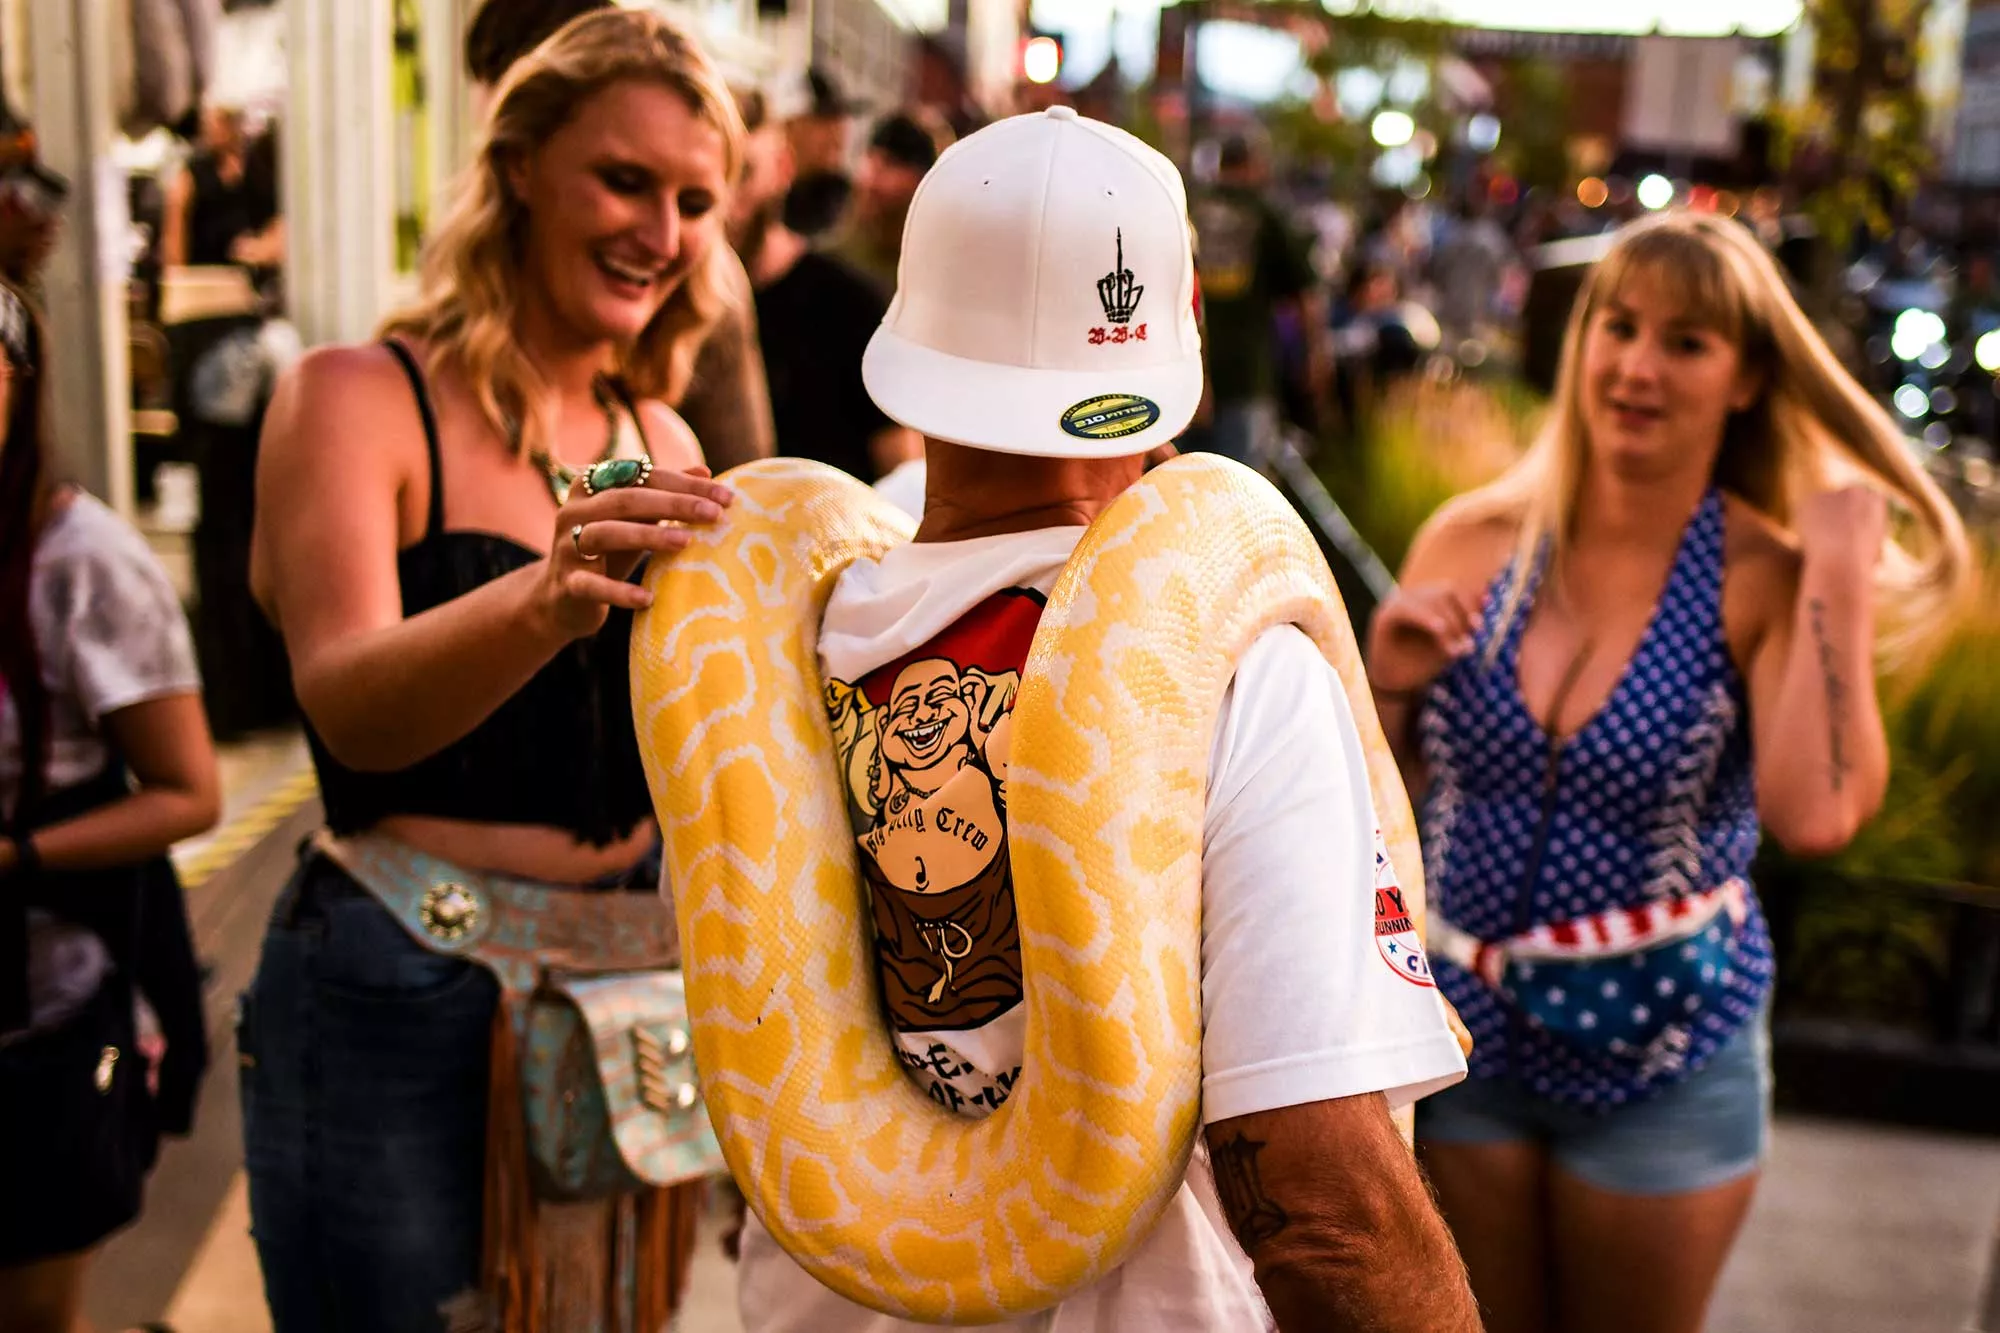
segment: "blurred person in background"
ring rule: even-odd
[[[204,715],[191,636],[175,591],[141,535],[95,498],[57,480],[46,434],[46,339],[20,295],[0,289],[0,720],[0,1328],[12,1333],[70,1333],[78,1327],[87,1268],[102,1242],[136,1218],[161,1133],[187,1133],[207,1055],[201,985],[169,847],[214,825],[221,809],[216,758]]]
[[[1973,249],[1966,254],[1960,266],[1959,281],[1953,290],[1948,313],[1948,324],[1954,336],[1976,338],[2000,325],[2000,276],[1996,275],[1994,256],[1990,250]]]
[[[1196,194],[1190,209],[1198,243],[1208,385],[1212,398],[1212,419],[1198,446],[1254,466],[1257,451],[1278,429],[1278,357],[1276,322],[1282,309],[1299,329],[1311,331],[1303,348],[1309,385],[1316,396],[1325,385],[1324,308],[1314,295],[1316,278],[1301,240],[1295,237],[1268,197],[1268,168],[1262,153],[1244,136],[1231,136],[1221,145],[1216,183]]]
[[[211,726],[224,741],[296,720],[280,645],[249,594],[248,575],[257,444],[261,420],[280,368],[297,351],[297,333],[280,315],[287,226],[281,215],[275,130],[267,127],[253,134],[240,108],[210,104],[201,109],[199,144],[167,182],[160,216],[158,301],[168,275],[189,266],[237,268],[244,281],[233,285],[242,298],[214,305],[193,319],[180,311],[164,331],[171,379],[167,404],[175,413],[177,452],[200,461],[192,547],[196,593],[191,602],[199,657],[206,667],[205,696]]]
[[[1451,503],[1425,526],[1370,630],[1369,670],[1384,725],[1420,804],[1436,978],[1475,1036],[1470,1079],[1418,1108],[1419,1145],[1493,1333],[1696,1333],[1755,1188],[1769,1130],[1771,941],[1748,874],[1762,831],[1802,856],[1837,851],[1880,805],[1889,769],[1875,680],[1877,645],[1906,658],[1943,631],[1970,591],[1970,558],[1962,525],[1883,410],[1840,369],[1750,231],[1717,215],[1671,213],[1626,228],[1590,278],[1572,313],[1551,417],[1528,455],[1498,482]],[[1886,496],[1901,510],[1909,547],[1886,541]],[[1878,635],[1877,598],[1896,614]]]
[[[1493,204],[1482,195],[1462,210],[1441,220],[1440,234],[1430,254],[1427,276],[1436,315],[1442,327],[1445,347],[1456,356],[1466,343],[1488,340],[1496,311],[1495,304],[1510,269],[1520,264],[1506,233],[1496,217]]]
[[[872,129],[869,142],[854,179],[855,191],[849,219],[832,251],[875,284],[885,303],[895,294],[905,219],[919,182],[936,161],[940,150],[937,133],[911,113],[897,112],[883,117]]]
[[[279,209],[275,153],[267,136],[249,137],[241,108],[210,105],[202,110],[201,138],[189,160],[168,186],[162,233],[162,262],[168,266],[239,264],[252,269],[276,269],[284,264],[286,226]]]
[[[1383,391],[1397,379],[1418,369],[1424,355],[1405,318],[1402,294],[1394,270],[1379,266],[1356,268],[1331,313],[1331,342],[1333,359],[1332,398],[1339,420],[1350,438],[1357,438]]]
[[[508,1069],[491,1051],[512,1036],[494,974],[472,960],[426,949],[371,889],[332,858],[339,839],[366,835],[382,855],[438,857],[469,875],[498,874],[546,885],[550,911],[587,911],[589,893],[657,893],[659,841],[634,731],[628,672],[630,616],[649,597],[631,578],[642,558],[666,558],[722,513],[730,492],[708,479],[698,441],[668,406],[724,302],[728,192],[740,169],[741,123],[717,71],[686,35],[649,11],[609,9],[575,19],[503,77],[466,184],[431,242],[420,303],[387,321],[382,343],[316,349],[284,380],[269,417],[260,472],[253,583],[289,648],[331,839],[309,843],[276,906],[240,1020],[245,1145],[254,1235],[278,1333],[424,1333],[479,1324],[495,1304],[610,1302],[632,1270],[603,1244],[633,1195],[569,1204],[569,1225],[513,1241],[528,1153],[504,1121],[489,1156],[488,1098],[508,1097]],[[667,1209],[670,1240],[642,1260],[673,1296],[691,1251],[697,1185],[636,1201]],[[585,471],[616,460],[651,463],[592,495]]]
[[[686,383],[669,402],[699,439],[707,464],[718,473],[753,459],[770,456],[775,450],[774,426],[748,276],[728,248],[714,260],[727,302],[702,339]],[[576,16],[615,6],[612,0],[484,0],[467,28],[463,53],[466,70],[474,85],[475,114],[483,119],[495,88],[510,67]]]
[[[848,154],[855,116],[867,108],[863,102],[846,97],[829,71],[815,66],[806,72],[807,105],[785,122],[785,130],[795,174],[786,194],[782,219],[787,229],[815,241],[835,233],[848,212],[853,193]]]
[[[1407,290],[1422,279],[1431,251],[1432,231],[1430,210],[1420,201],[1412,200],[1401,190],[1381,189],[1377,194],[1380,220],[1369,231],[1361,246],[1362,261],[1372,266],[1386,268],[1394,274],[1400,286]]]
[[[870,483],[922,453],[922,438],[885,416],[865,390],[861,376],[861,356],[888,307],[888,298],[837,255],[811,250],[809,240],[784,225],[783,212],[792,176],[790,148],[783,128],[772,121],[764,96],[751,90],[737,97],[747,133],[744,176],[730,206],[729,237],[748,271],[756,294],[756,312],[781,454],[824,461]]]
[[[465,32],[462,55],[466,72],[472,82],[473,115],[482,124],[492,111],[492,100],[503,77],[513,65],[577,16],[616,6],[616,0],[481,0]]]
[[[0,279],[27,295],[31,301],[39,300],[42,273],[60,238],[62,213],[70,188],[66,179],[42,165],[35,153],[32,134],[23,133],[0,154]]]

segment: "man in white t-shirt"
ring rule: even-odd
[[[1184,188],[1173,166],[1131,136],[1060,109],[1000,122],[950,149],[920,187],[907,220],[898,294],[863,363],[867,388],[887,415],[927,437],[926,503],[916,541],[844,572],[824,612],[820,648],[827,700],[871,909],[882,1004],[909,1074],[947,1109],[978,1117],[1007,1102],[1025,1047],[1021,955],[1006,819],[1012,709],[1041,607],[1085,526],[1142,474],[1145,455],[1185,427],[1201,394],[1201,366]],[[1453,1245],[1391,1120],[1391,1109],[1462,1078],[1465,1064],[1379,848],[1364,756],[1340,683],[1307,637],[1290,626],[1266,632],[1247,652],[1221,708],[1209,768],[1203,861],[1203,1134],[1184,1185],[1127,1263],[1053,1308],[1004,1327],[1066,1333],[1477,1329],[1478,1319]],[[889,1333],[913,1326],[854,1304],[816,1283],[752,1217],[741,1241],[740,1302],[746,1333]]]

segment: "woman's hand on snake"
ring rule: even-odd
[[[602,626],[611,607],[638,610],[651,604],[651,594],[626,580],[645,555],[677,552],[690,542],[689,526],[716,523],[734,498],[729,488],[713,480],[705,467],[682,472],[654,469],[645,485],[609,489],[587,496],[579,485],[558,512],[554,537],[537,595],[538,609],[563,637],[573,639],[593,634]]]
[[[1476,622],[1474,610],[1457,589],[1444,583],[1400,587],[1378,607],[1371,630],[1370,679],[1378,695],[1407,695],[1423,690],[1454,660],[1472,651]]]

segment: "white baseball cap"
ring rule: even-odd
[[[1120,457],[1144,452],[1179,435],[1196,411],[1203,383],[1186,194],[1179,172],[1166,158],[1126,132],[1059,107],[994,123],[951,146],[924,177],[911,202],[903,239],[897,294],[863,356],[862,374],[870,395],[889,417],[930,437],[998,452],[1051,457]]]

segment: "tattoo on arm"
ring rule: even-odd
[[[1233,1228],[1246,1250],[1276,1237],[1289,1223],[1289,1216],[1266,1193],[1261,1183],[1258,1156],[1266,1144],[1239,1133],[1231,1140],[1213,1148],[1211,1158],[1220,1201]]]
[[[1808,605],[1810,621],[1826,689],[1828,709],[1830,771],[1833,791],[1842,791],[1845,776],[1851,766],[1844,751],[1843,735],[1846,706],[1847,687],[1836,666],[1834,650],[1824,627],[1825,602],[1819,598],[1813,598]]]

